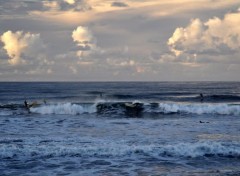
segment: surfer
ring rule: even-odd
[[[24,105],[28,110],[29,107],[27,101],[25,99],[24,104]]]
[[[204,99],[204,97],[202,93],[201,92],[200,95],[200,99],[202,103]]]
[[[27,107],[25,108],[29,110],[31,107],[36,107],[42,105],[36,102],[38,101],[35,101],[31,103],[28,103],[25,99],[24,104],[25,107]]]
[[[28,108],[30,108],[28,103],[25,99],[24,104],[24,105],[26,109],[28,112],[29,113],[30,113],[30,109]]]

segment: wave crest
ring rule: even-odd
[[[175,113],[180,113],[199,114],[209,114],[228,115],[239,115],[240,113],[240,105],[221,104],[185,104],[167,103],[160,103],[158,106],[158,108],[153,109],[149,109],[146,111],[153,112],[157,112],[166,114]]]
[[[230,115],[240,115],[240,104],[227,104],[223,103],[221,104],[199,103],[200,104],[194,103],[190,104],[174,103],[153,103],[131,102],[130,103],[124,102],[97,102],[94,104],[79,104],[69,103],[42,105],[35,107],[30,108],[30,111],[34,113],[45,114],[53,114],[78,115],[86,113],[112,114],[124,115],[131,116],[140,116],[144,113],[167,114],[195,114],[199,115],[203,114]]]
[[[34,113],[45,114],[55,114],[66,115],[64,114],[71,115],[77,115],[85,113],[92,113],[96,112],[96,109],[94,105],[81,105],[69,103],[64,103],[62,104],[58,103],[60,104],[45,105],[37,107],[31,108],[30,107],[30,111]]]

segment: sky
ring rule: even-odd
[[[0,0],[0,81],[240,81],[240,1],[236,0],[109,0]]]

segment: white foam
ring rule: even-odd
[[[0,111],[0,116],[8,116],[13,115],[13,113],[9,111]]]
[[[200,104],[194,103],[189,104],[185,103],[159,103],[159,104],[157,108],[151,108],[150,104],[148,103],[144,103],[144,111],[147,112],[162,113],[166,114],[175,113],[180,113],[203,114],[207,114],[228,115],[240,115],[240,105],[234,105],[223,103],[218,104],[204,103],[198,103]],[[96,104],[89,105],[91,104],[83,104],[63,103],[44,105],[38,107],[30,108],[30,111],[35,113],[46,114],[65,114],[76,115],[86,113],[93,113],[97,112],[97,107],[96,109],[97,104],[102,103],[109,103],[104,100],[98,100],[94,103]],[[132,103],[142,103],[139,101],[135,101]]]
[[[22,143],[22,145],[18,145],[13,143],[9,144],[4,144],[0,145],[0,157],[12,157],[16,156],[21,157],[29,157],[33,156],[42,157],[51,156],[55,157],[62,156],[106,156],[121,157],[125,156],[146,154],[152,156],[156,157],[160,156],[162,157],[166,156],[177,157],[200,157],[208,155],[213,156],[225,156],[240,157],[240,147],[239,143],[226,143],[206,141],[202,142],[190,143],[181,143],[164,145],[154,144],[129,144],[121,142],[107,142],[102,141],[87,143],[81,143],[70,141],[51,141],[47,143],[35,143],[37,144]]]
[[[86,113],[92,113],[96,112],[96,108],[95,105],[81,105],[69,103],[60,103],[58,104],[54,104],[39,106],[41,107],[30,108],[30,111],[34,113],[45,114],[65,114],[76,115]]]
[[[181,143],[174,145],[167,145],[163,147],[163,151],[167,154],[175,156],[192,157],[197,157],[204,156],[207,154],[215,155],[230,156],[228,155],[235,156],[239,156],[240,154],[240,148],[239,144],[226,144],[218,142],[214,142],[206,141],[205,142],[189,143]]]
[[[159,103],[159,107],[156,109],[150,109],[146,110],[149,111],[163,113],[167,114],[172,113],[184,113],[203,114],[209,114],[228,115],[240,115],[240,105],[221,104],[209,104],[205,103],[197,104],[191,104],[165,103]]]

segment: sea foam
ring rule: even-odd
[[[9,111],[0,111],[0,116],[8,116],[13,115],[13,113]]]
[[[104,156],[121,157],[135,155],[147,155],[155,157],[193,157],[191,158],[200,157],[210,157],[215,156],[236,158],[240,158],[240,147],[239,143],[223,143],[219,142],[207,141],[192,143],[180,143],[163,145],[159,144],[146,144],[142,145],[117,142],[108,142],[104,141],[96,143],[79,143],[77,142],[73,143],[70,141],[56,141],[51,141],[47,142],[42,142],[35,145],[27,143],[21,142],[21,146],[17,143],[8,143],[0,145],[0,158],[11,157],[18,157],[22,158],[29,157],[43,157],[76,156],[80,157],[85,156],[90,157],[95,156]]]
[[[159,103],[158,107],[156,108],[149,108],[145,111],[149,112],[162,113],[166,114],[175,113],[180,113],[199,114],[208,114],[227,115],[239,115],[240,113],[240,105],[221,104],[212,104],[208,103],[194,104],[189,104],[171,103]]]
[[[155,105],[151,107],[151,103],[142,103],[137,101],[133,101],[135,102],[129,103],[133,105],[131,110],[135,111],[134,104],[138,103],[143,109],[137,109],[146,113],[156,113],[167,114],[178,113],[195,114],[202,115],[200,114],[233,115],[240,115],[240,104],[233,104],[221,103],[217,104],[211,103],[160,103],[154,103]],[[89,104],[85,104],[63,103],[44,105],[37,107],[30,108],[30,111],[34,113],[45,114],[62,114],[77,115],[85,113],[96,113],[99,109],[96,107],[101,104],[101,108],[102,112],[110,112],[119,113],[126,112],[126,103],[122,102],[110,102],[100,101],[95,103]]]
[[[62,115],[66,114],[73,115],[77,115],[85,113],[94,113],[96,110],[95,105],[83,105],[68,103],[61,103],[57,104],[43,105],[38,107],[30,108],[30,111],[34,113],[45,114],[58,114]]]

